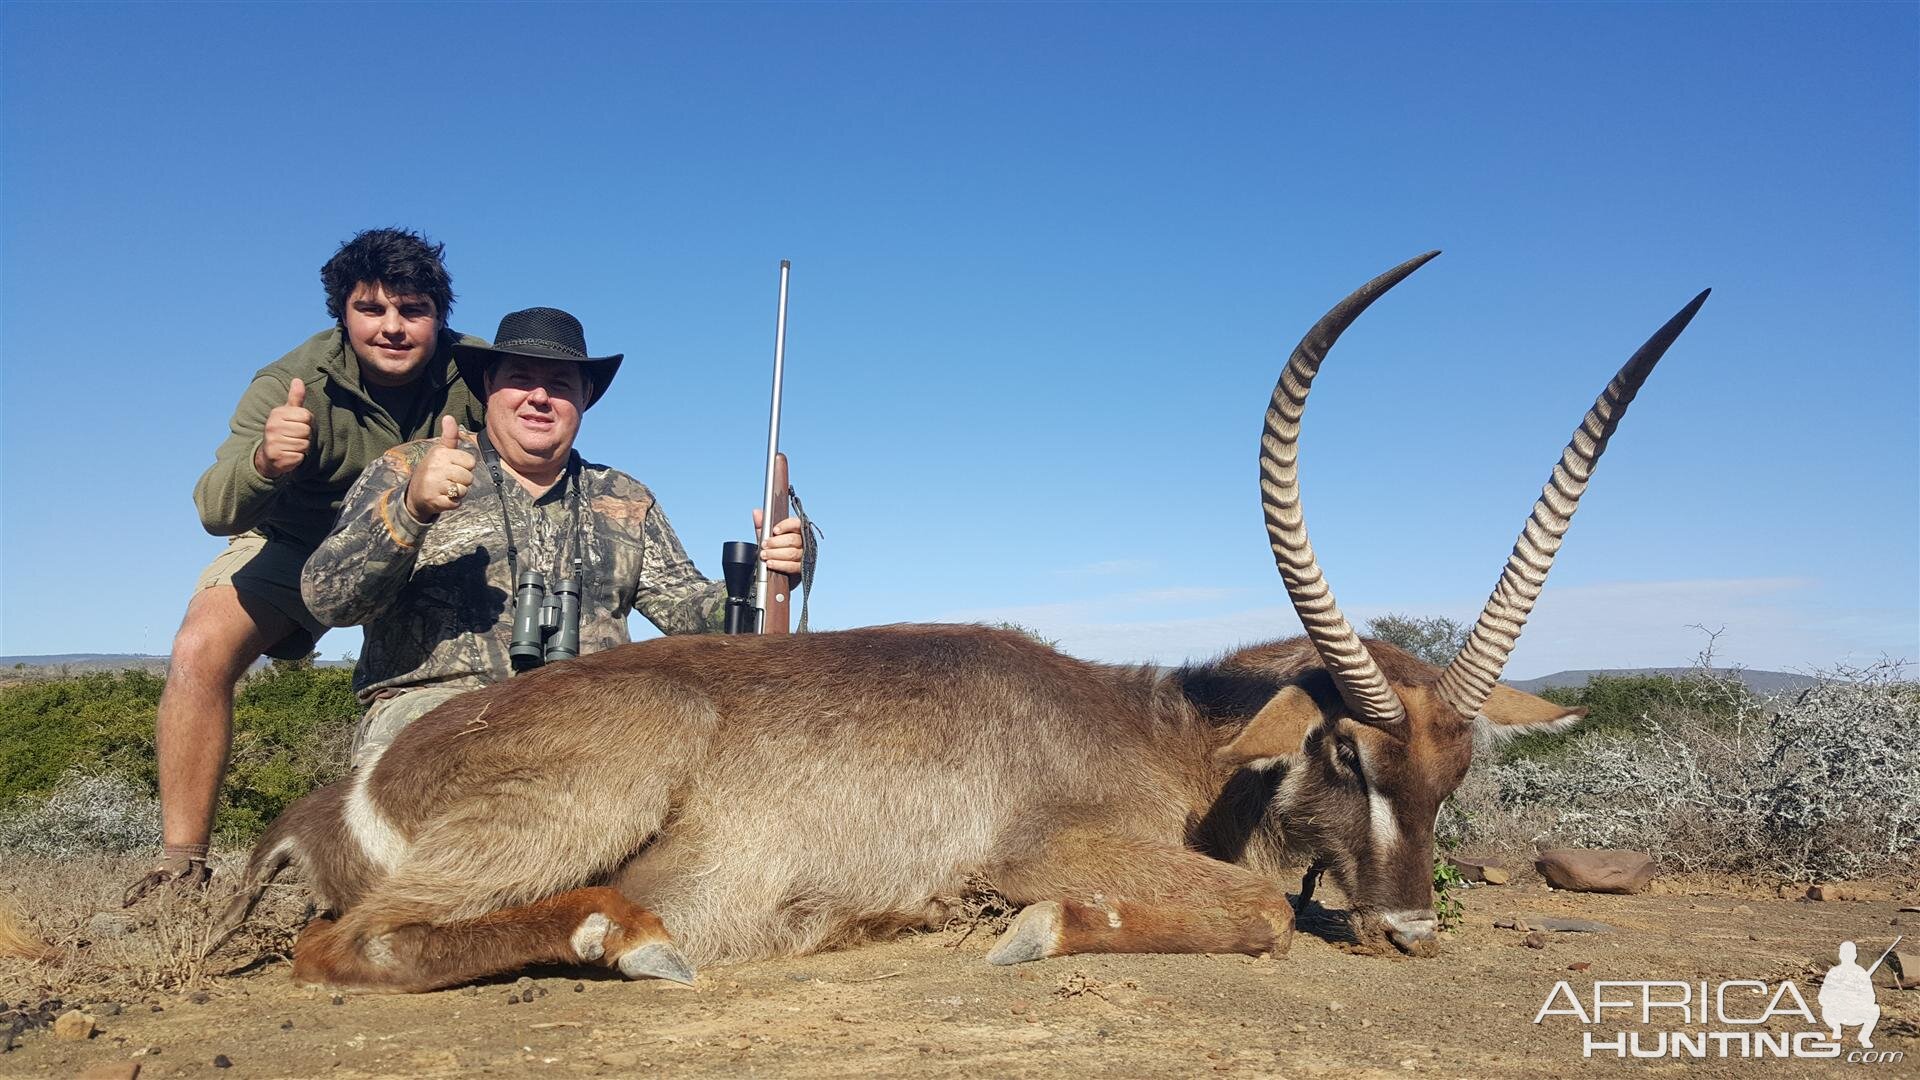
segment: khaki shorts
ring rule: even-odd
[[[374,701],[360,720],[351,748],[351,765],[356,769],[377,758],[404,728],[454,697],[474,691],[473,687],[430,687],[409,691]]]
[[[294,545],[271,541],[255,530],[231,537],[228,547],[205,570],[197,583],[196,592],[224,585],[264,602],[296,624],[297,629],[265,650],[265,655],[278,659],[295,660],[306,657],[327,629],[307,608],[300,594],[300,575],[309,552]]]

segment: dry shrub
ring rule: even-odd
[[[23,797],[0,812],[0,850],[19,855],[59,858],[89,853],[120,855],[151,850],[160,831],[159,801],[144,784],[118,773],[93,774],[70,768],[44,797]]]
[[[0,954],[0,1001],[18,1002],[31,996],[58,997],[68,1001],[124,1001],[217,986],[222,977],[290,954],[292,940],[305,916],[305,905],[287,889],[273,888],[244,928],[212,958],[201,958],[215,920],[230,897],[242,863],[240,858],[220,859],[215,885],[205,892],[188,889],[159,889],[130,910],[120,908],[123,890],[152,865],[150,859],[94,855],[60,859],[19,855],[8,858],[8,877],[0,886],[0,910],[15,913],[21,935],[50,944],[52,958],[40,961]]]
[[[1009,927],[1019,908],[995,889],[991,883],[979,875],[969,875],[962,884],[958,895],[937,897],[934,901],[947,909],[949,915],[939,929],[943,931],[962,930],[960,937],[952,945],[956,948],[978,931],[997,936]]]
[[[1895,678],[1897,667],[1844,672],[1835,680],[1773,702],[1723,708],[1667,707],[1642,716],[1644,734],[1600,733],[1574,737],[1552,756],[1478,762],[1441,816],[1442,844],[1530,855],[1535,847],[1613,847],[1645,850],[1676,871],[1773,875],[1796,881],[1912,871],[1920,851],[1920,685]]]

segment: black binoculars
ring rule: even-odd
[[[509,651],[510,664],[517,672],[537,668],[547,662],[573,658],[579,654],[580,609],[580,590],[576,578],[563,578],[553,590],[547,590],[544,573],[535,570],[521,572],[515,588],[512,636]]]

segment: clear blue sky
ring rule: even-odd
[[[1296,631],[1260,527],[1254,460],[1265,397],[1299,333],[1356,284],[1420,250],[1447,252],[1371,311],[1335,352],[1307,410],[1302,461],[1307,517],[1331,583],[1347,613],[1476,614],[1548,469],[1583,410],[1633,348],[1703,286],[1715,294],[1635,403],[1596,478],[1509,674],[1519,678],[1567,667],[1686,663],[1701,641],[1687,624],[1725,625],[1720,658],[1781,669],[1920,652],[1918,11],[1914,4],[1458,5],[8,5],[0,17],[0,654],[166,651],[195,577],[221,544],[199,529],[190,494],[251,374],[327,323],[316,270],[340,241],[364,226],[406,224],[447,243],[458,328],[490,336],[504,311],[547,303],[581,316],[591,348],[629,356],[612,394],[588,416],[580,448],[651,484],[707,573],[758,497],[777,260],[794,260],[786,437],[798,487],[826,531],[813,615],[822,628],[902,620],[1017,619],[1087,657],[1171,661]],[[358,633],[335,633],[322,652],[356,650]]]

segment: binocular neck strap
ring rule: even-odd
[[[506,488],[500,458],[484,428],[476,436],[495,488],[496,498],[500,509],[508,557],[510,590],[518,585],[518,551],[504,494]],[[558,482],[563,486],[563,497],[571,498],[571,523],[574,578],[585,595],[581,524],[582,481],[579,455],[570,450],[568,463]],[[561,561],[556,550],[556,565]]]

